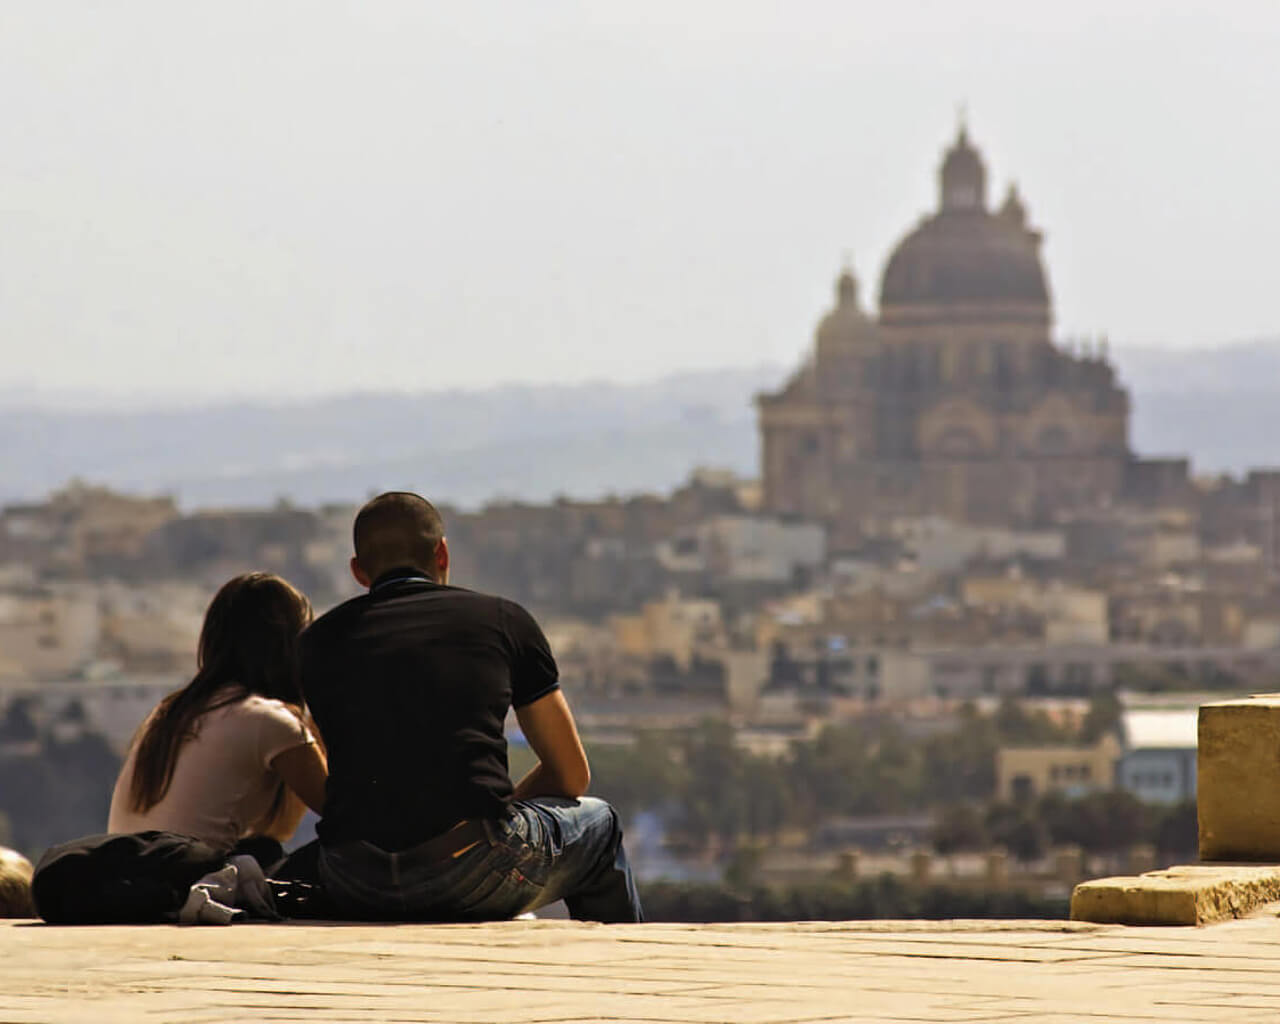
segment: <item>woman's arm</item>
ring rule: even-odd
[[[272,768],[284,781],[287,787],[309,808],[317,814],[322,813],[325,796],[325,787],[327,779],[327,763],[324,755],[317,744],[313,742],[291,748],[278,754],[270,763]]]

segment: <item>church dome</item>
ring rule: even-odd
[[[929,320],[943,316],[950,320],[1010,320],[1048,323],[1050,316],[1049,290],[1039,252],[1040,234],[1025,227],[1025,209],[1015,191],[997,214],[986,208],[986,172],[979,152],[969,143],[964,128],[946,155],[939,176],[939,210],[921,222],[893,251],[881,280],[880,313],[885,323]]]
[[[875,342],[876,328],[874,320],[863,311],[859,303],[857,281],[850,267],[846,267],[837,278],[835,306],[820,320],[816,333],[816,341],[819,361],[832,350],[851,345],[866,345]]]

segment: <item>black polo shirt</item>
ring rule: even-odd
[[[509,709],[530,703],[558,689],[558,671],[544,634],[527,611],[510,600],[434,583],[409,570],[384,575],[369,593],[343,603],[315,621],[302,635],[301,671],[304,694],[327,748],[330,771],[319,835],[326,842],[360,838],[391,852],[406,849],[442,832],[462,819],[500,816],[513,797],[503,725]]]

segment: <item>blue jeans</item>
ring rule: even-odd
[[[614,923],[643,921],[641,906],[622,844],[622,829],[616,812],[608,803],[590,796],[578,799],[540,798],[512,803],[507,818],[486,822],[487,843],[483,841],[455,858],[427,863],[412,849],[392,854],[362,840],[319,845],[318,874],[328,899],[340,915],[368,919],[455,921],[501,920],[564,899],[573,919]]]

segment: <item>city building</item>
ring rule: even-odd
[[[1070,746],[1008,747],[998,749],[996,760],[997,796],[1005,800],[1023,800],[1037,798],[1049,792],[1058,792],[1070,797],[1077,797],[1093,791],[1112,789],[1115,783],[1116,768],[1121,756],[1121,745],[1113,734],[1107,733],[1092,747]]]
[[[1194,708],[1180,709],[1129,709],[1121,714],[1121,730],[1124,752],[1117,769],[1117,785],[1146,803],[1172,804],[1195,799],[1196,794],[1198,734],[1198,711]]]

